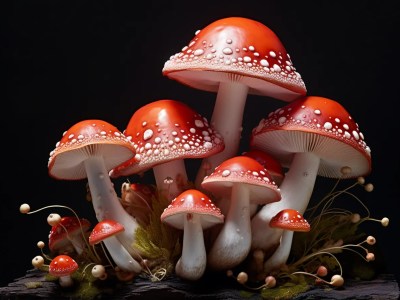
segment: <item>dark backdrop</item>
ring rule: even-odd
[[[82,215],[94,221],[90,204],[85,199],[85,182],[64,182],[48,178],[47,169],[48,155],[65,130],[82,119],[97,118],[106,120],[123,130],[133,112],[147,102],[165,98],[175,99],[188,103],[207,118],[211,115],[215,94],[194,90],[162,76],[161,69],[169,56],[179,51],[193,36],[195,31],[220,18],[231,16],[249,17],[267,25],[280,37],[307,86],[308,94],[324,96],[341,102],[359,124],[372,151],[373,171],[367,180],[375,185],[375,191],[361,197],[375,218],[389,217],[391,222],[388,228],[383,228],[377,223],[371,226],[371,233],[376,235],[388,273],[398,273],[400,265],[398,245],[399,239],[399,148],[398,143],[399,125],[397,108],[399,97],[399,10],[393,1],[212,1],[183,2],[146,0],[139,8],[137,1],[2,1],[1,16],[1,72],[3,76],[1,94],[2,157],[0,239],[0,284],[5,285],[31,268],[31,259],[39,253],[35,243],[40,240],[46,241],[49,229],[45,219],[52,210],[26,216],[19,213],[20,204],[26,202],[34,209],[53,204],[70,205]],[[249,96],[246,108],[242,145],[245,149],[249,133],[259,120],[284,103],[270,98]],[[118,192],[120,182],[115,181]]]

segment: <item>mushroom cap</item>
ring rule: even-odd
[[[278,186],[281,184],[283,180],[285,175],[282,167],[278,160],[275,159],[275,158],[263,151],[255,149],[252,149],[241,154],[252,158],[259,162],[260,164],[266,168],[274,181]]]
[[[184,221],[188,214],[194,214],[199,215],[202,228],[206,229],[217,224],[224,222],[224,216],[219,209],[207,195],[196,189],[188,189],[173,199],[169,205],[164,210],[160,217],[161,221],[181,230],[184,228]]]
[[[279,38],[270,28],[259,22],[251,19],[240,17],[229,17],[214,21],[202,29],[197,31],[193,39],[181,51],[172,56],[165,62],[162,73],[166,76],[188,86],[206,91],[217,92],[220,82],[226,82],[234,80],[241,82],[249,87],[249,94],[264,95],[287,101],[291,101],[306,94],[306,87],[300,75],[296,70],[289,55]]]
[[[124,231],[125,229],[123,225],[113,220],[109,219],[105,219],[98,223],[96,225],[93,229],[89,237],[89,244],[92,245],[99,243],[104,240],[111,236],[112,236]]]
[[[250,148],[265,151],[280,161],[283,167],[289,167],[295,153],[306,152],[311,152],[320,157],[320,163],[318,175],[333,178],[352,178],[369,174],[371,170],[371,151],[364,140],[364,136],[360,130],[358,125],[342,105],[336,101],[324,97],[314,96],[306,96],[298,99],[281,108],[276,110],[260,121],[258,125],[252,131],[250,142]],[[352,173],[342,174],[341,169],[345,166],[351,167]]]
[[[138,109],[132,116],[124,133],[129,140],[134,144],[136,154],[134,158],[122,164],[110,172],[111,177],[125,176],[142,172],[160,164],[179,159],[196,158],[204,158],[220,152],[224,149],[224,144],[222,136],[217,133],[209,124],[206,118],[203,117],[186,104],[176,100],[162,99],[147,104]]]
[[[50,231],[49,238],[49,248],[52,252],[62,248],[66,245],[71,243],[67,236],[71,237],[75,235],[85,233],[89,228],[91,224],[87,219],[82,218],[78,220],[78,218],[74,216],[66,216],[61,218],[60,222],[52,227]]]
[[[226,160],[216,167],[214,171],[203,179],[201,186],[215,195],[229,195],[234,184],[238,183],[248,185],[250,192],[250,202],[256,204],[265,204],[278,201],[282,198],[279,189],[269,173],[261,164],[251,157],[243,156],[236,156]]]
[[[307,232],[310,231],[310,225],[307,220],[303,217],[301,213],[294,209],[283,209],[274,216],[269,222],[269,226],[275,228],[279,228],[287,230],[303,232]]]
[[[78,269],[78,265],[76,261],[74,259],[67,255],[59,255],[52,259],[52,260],[49,266],[49,274],[50,274],[57,277],[69,276],[70,275]]]
[[[68,129],[63,135],[60,141],[57,143],[55,148],[50,154],[48,165],[49,175],[55,178],[61,179],[74,180],[84,179],[87,177],[84,164],[84,161],[91,156],[103,156],[107,171],[115,167],[134,156],[135,152],[133,146],[125,136],[113,125],[102,120],[90,119],[92,120],[84,120],[77,123]]]

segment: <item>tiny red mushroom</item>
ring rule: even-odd
[[[189,280],[197,280],[201,278],[205,271],[207,263],[206,251],[204,241],[203,230],[224,222],[224,216],[208,196],[197,190],[193,189],[189,189],[178,195],[164,211],[160,217],[161,221],[171,226],[184,231],[183,236],[182,254],[175,267],[175,272],[180,277]]]
[[[317,175],[330,178],[354,178],[367,175],[371,170],[371,152],[358,125],[342,105],[334,100],[317,96],[307,96],[296,100],[281,108],[271,113],[253,129],[250,144],[251,148],[265,151],[277,159],[284,167],[289,169],[280,187],[282,197],[281,201],[263,207],[252,219],[252,247],[266,250],[278,244],[283,230],[277,229],[265,230],[273,216],[283,209],[288,208],[296,209],[301,215],[305,212],[312,194]],[[343,172],[345,168],[351,171]]]
[[[86,245],[86,237],[85,235],[91,224],[88,220],[83,218],[79,219],[74,216],[66,216],[61,218],[61,219],[56,225],[52,226],[49,236],[49,250],[54,251],[62,252],[72,244],[73,247],[78,254],[82,253]]]
[[[73,281],[71,276],[78,268],[79,267],[77,263],[74,259],[67,255],[59,255],[52,259],[52,260],[49,266],[49,274],[51,275],[59,278],[59,282],[62,287],[68,287],[73,285]]]
[[[251,248],[250,204],[264,204],[279,201],[281,196],[278,188],[265,168],[253,158],[245,156],[236,156],[225,161],[215,168],[214,172],[204,178],[202,185],[204,189],[211,192],[214,196],[218,197],[222,196],[221,201],[230,201],[230,205],[223,225],[208,253],[208,264],[212,269],[219,270],[226,270],[240,264],[247,256]]]
[[[122,270],[136,273],[140,273],[142,269],[140,265],[130,254],[123,246],[121,242],[117,238],[118,235],[125,231],[125,229],[122,224],[110,219],[105,219],[97,224],[93,229],[89,237],[89,244],[92,245],[102,242],[104,243],[110,255],[113,259],[116,265]]]
[[[49,175],[54,178],[68,180],[81,180],[87,178],[91,195],[93,207],[98,221],[105,219],[113,219],[123,224],[125,231],[118,238],[133,256],[136,252],[133,246],[135,239],[135,232],[139,225],[137,221],[125,211],[121,204],[115,191],[109,175],[110,170],[133,157],[135,153],[133,146],[127,138],[113,125],[103,120],[91,119],[78,122],[71,127],[65,132],[53,151],[50,154],[48,165]]]
[[[265,261],[264,266],[264,272],[268,273],[273,270],[278,268],[285,264],[289,256],[291,248],[293,236],[294,232],[309,232],[311,228],[307,220],[303,217],[301,213],[294,209],[287,208],[289,209],[284,209],[279,212],[270,220],[269,225],[272,228],[279,228],[284,230],[282,235],[281,240],[279,245],[272,255]]]
[[[291,101],[306,94],[306,87],[300,75],[295,68],[290,57],[278,36],[267,26],[255,20],[241,17],[228,17],[214,21],[202,29],[197,31],[192,40],[179,52],[172,56],[165,62],[162,73],[169,78],[191,87],[217,93],[211,124],[223,136],[226,147],[221,153],[205,159],[204,163],[211,164],[211,171],[223,161],[237,155],[242,128],[242,121],[245,104],[248,94],[267,96],[286,101]],[[204,176],[204,171],[200,169],[195,187],[199,186]]]
[[[171,200],[184,190],[188,180],[184,160],[202,158],[216,154],[224,149],[223,139],[209,124],[207,120],[183,102],[169,99],[162,99],[147,104],[136,111],[132,116],[124,132],[134,145],[136,152],[135,158],[129,163],[122,164],[111,172],[111,177],[125,176],[146,171],[152,168],[156,181],[156,185],[159,190],[168,190]],[[171,177],[174,181],[170,184],[164,180]]]

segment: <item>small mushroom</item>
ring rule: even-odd
[[[265,168],[253,158],[245,156],[236,156],[225,161],[215,168],[214,172],[204,178],[202,185],[204,189],[210,191],[214,196],[219,197],[223,196],[223,201],[230,201],[230,205],[223,225],[208,253],[208,264],[212,269],[219,270],[226,270],[234,267],[240,264],[247,256],[251,248],[250,204],[264,204],[279,201],[281,196],[278,188]]]
[[[54,251],[63,252],[71,243],[78,255],[82,254],[83,250],[84,250],[86,241],[85,242],[86,237],[85,234],[90,227],[90,222],[86,219],[83,218],[79,219],[74,216],[66,216],[61,218],[59,222],[51,228],[49,236],[49,250]]]
[[[197,280],[201,278],[205,271],[207,262],[203,231],[217,224],[223,223],[224,217],[221,213],[218,207],[215,206],[211,199],[200,191],[193,189],[189,189],[178,195],[164,211],[160,217],[161,221],[177,229],[183,230],[183,238],[182,253],[175,267],[175,271],[178,276],[184,279],[191,280]]]
[[[52,259],[52,260],[49,266],[49,274],[59,278],[59,282],[62,287],[69,287],[73,285],[73,281],[71,276],[78,268],[79,267],[77,263],[74,259],[67,255],[59,255]]]
[[[89,237],[89,244],[94,245],[103,242],[115,263],[121,270],[136,273],[140,273],[142,269],[141,265],[136,261],[124,247],[117,237],[119,233],[120,234],[125,230],[122,224],[110,219],[105,219],[97,224],[93,229]]]

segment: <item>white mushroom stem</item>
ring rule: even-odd
[[[193,214],[188,214],[184,220],[184,230],[182,250],[182,254],[175,267],[175,271],[178,276],[185,279],[191,280],[195,280],[200,279],[203,274],[205,270],[207,261],[205,248],[203,231],[201,223],[200,216]]]
[[[249,191],[245,184],[234,183],[232,189],[230,207],[222,227],[208,254],[207,260],[210,267],[215,270],[226,270],[236,266],[244,260],[250,251],[251,243],[251,231],[249,205]]]
[[[61,287],[69,287],[73,285],[73,281],[71,276],[69,275],[65,275],[67,276],[60,276],[59,279],[59,283]]]
[[[88,179],[92,202],[96,217],[99,222],[105,219],[112,219],[118,222],[124,226],[125,231],[118,235],[118,238],[122,244],[133,257],[138,257],[138,251],[133,248],[135,240],[135,234],[136,230],[139,226],[138,222],[130,215],[126,211],[121,204],[116,193],[105,166],[102,156],[94,156],[85,160],[85,167]]]
[[[305,212],[312,194],[320,162],[320,158],[316,155],[312,153],[296,153],[294,157],[289,170],[286,174],[284,179],[280,187],[281,197],[280,201],[264,205],[258,213],[251,219],[252,241],[252,248],[267,251],[278,244],[282,234],[283,230],[269,227],[270,220],[280,211],[287,208],[295,209],[302,214]],[[290,252],[291,243],[287,243],[284,248],[280,250],[283,253]]]
[[[179,160],[174,160],[154,166],[153,171],[157,188],[162,191],[165,192],[167,197],[172,200],[182,192],[183,192],[184,188],[188,183],[188,179],[184,159],[177,159]],[[173,181],[169,184],[167,178],[171,178]]]
[[[242,131],[242,123],[244,110],[248,92],[248,86],[237,81],[220,82],[211,120],[211,124],[216,131],[223,136],[225,146],[224,150],[210,157],[203,159],[202,164],[197,174],[195,182],[196,188],[201,189],[201,183],[206,175],[214,171],[214,168],[224,161],[238,154],[239,147]]]
[[[280,239],[280,243],[278,247],[270,257],[264,262],[264,266],[263,271],[267,274],[268,274],[272,271],[277,269],[286,264],[287,260],[289,256],[293,238],[294,231],[286,230],[284,230],[282,234]]]
[[[140,273],[142,269],[141,265],[133,258],[121,243],[116,236],[111,236],[103,240],[103,241],[108,251],[114,262],[121,270],[129,272]],[[123,234],[122,232],[117,235]]]

